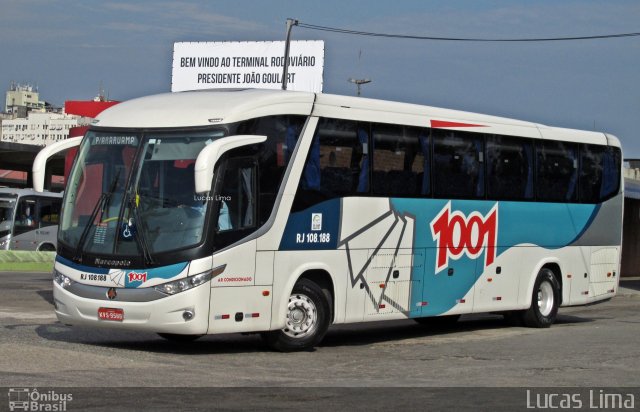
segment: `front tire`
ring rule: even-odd
[[[262,333],[263,338],[270,348],[284,352],[308,350],[320,343],[327,331],[330,321],[331,306],[326,294],[315,282],[303,278],[298,281],[294,287],[288,303],[286,326],[281,330]]]
[[[560,286],[553,271],[547,268],[542,268],[538,275],[533,289],[531,307],[523,313],[522,319],[525,326],[537,328],[548,328],[555,322],[557,315],[560,299]]]

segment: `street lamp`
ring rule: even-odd
[[[352,83],[356,84],[357,88],[357,96],[360,96],[361,94],[361,85],[366,84],[371,82],[373,80],[367,79],[357,79],[349,78],[348,81]]]

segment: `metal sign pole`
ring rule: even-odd
[[[284,58],[285,60],[283,66],[282,90],[287,90],[288,72],[289,61],[290,45],[290,41],[291,31],[293,26],[298,25],[298,20],[289,18],[287,18],[287,31],[285,45],[285,51]]]

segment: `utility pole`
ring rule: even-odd
[[[361,94],[361,85],[369,83],[373,80],[369,79],[355,79],[351,78],[347,80],[350,82],[356,84],[357,88],[357,96],[359,97]]]
[[[283,67],[282,90],[287,90],[289,58],[290,48],[290,40],[292,27],[298,25],[298,20],[289,18],[287,18],[286,25],[287,23],[287,28],[285,46],[284,62]]]

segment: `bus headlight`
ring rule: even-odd
[[[201,285],[211,280],[212,276],[212,271],[208,271],[196,275],[170,282],[159,285],[154,288],[158,291],[169,295],[173,295],[193,288]]]
[[[74,282],[73,280],[54,269],[53,274],[54,282],[64,289],[65,289],[72,285]]]

